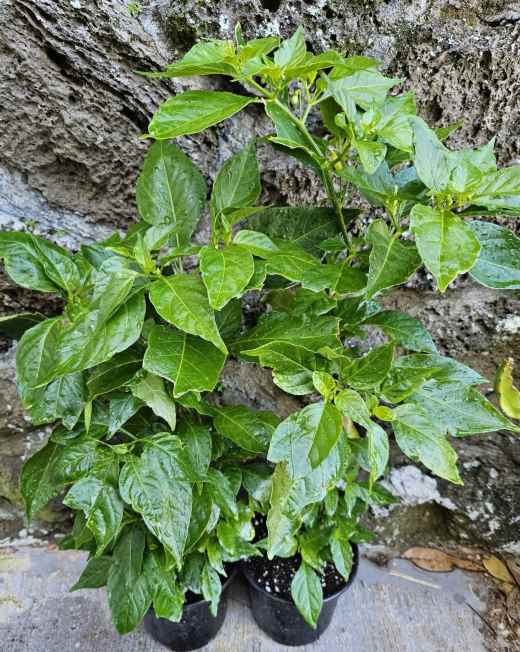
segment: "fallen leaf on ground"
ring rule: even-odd
[[[490,575],[499,580],[510,584],[514,584],[514,579],[505,563],[495,556],[487,557],[483,562],[484,566]]]
[[[403,557],[409,560],[421,569],[433,572],[447,572],[452,571],[454,567],[469,571],[480,572],[484,570],[481,564],[475,561],[468,559],[463,559],[434,548],[412,547],[403,553]]]

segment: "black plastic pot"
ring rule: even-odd
[[[184,607],[182,619],[176,623],[156,616],[152,607],[146,614],[144,620],[145,629],[151,634],[153,638],[170,649],[179,652],[195,650],[204,646],[216,636],[223,624],[227,609],[227,591],[237,575],[237,571],[235,567],[223,585],[221,597],[216,618],[211,614],[209,601],[202,600],[188,604]]]
[[[322,610],[319,617],[316,629],[311,628],[305,621],[296,608],[293,602],[270,593],[257,583],[248,570],[247,564],[242,564],[242,571],[248,583],[252,613],[257,624],[270,638],[281,644],[292,646],[306,645],[319,639],[330,623],[339,598],[350,586],[354,580],[358,570],[359,560],[359,552],[357,544],[352,544],[353,552],[353,562],[351,574],[346,584],[337,592],[324,598]]]

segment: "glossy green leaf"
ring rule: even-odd
[[[388,97],[382,106],[378,109],[380,116],[375,128],[379,137],[397,149],[405,151],[410,151],[413,143],[413,131],[409,116],[414,115],[416,111],[415,100],[412,92],[393,97]]]
[[[245,229],[237,232],[234,238],[234,243],[240,245],[251,252],[255,256],[262,258],[268,258],[279,250],[278,246],[266,235],[260,232]]]
[[[323,603],[323,592],[320,577],[311,567],[304,562],[302,562],[291,583],[291,596],[298,610],[308,624],[314,629],[316,629],[319,615],[321,611]]]
[[[266,451],[276,426],[268,419],[264,418],[264,413],[260,412],[254,412],[243,406],[226,406],[217,408],[217,415],[214,419],[214,426],[219,434],[234,442],[239,447],[251,452],[262,453]]]
[[[253,138],[240,152],[226,160],[220,169],[215,179],[211,197],[211,209],[214,215],[221,214],[232,209],[241,209],[245,207],[253,207],[258,200],[261,192],[260,178],[256,154],[256,143]]]
[[[367,429],[370,427],[370,413],[365,402],[358,392],[352,389],[347,388],[339,392],[335,399],[335,404],[342,414]]]
[[[243,479],[243,486],[249,494],[263,509],[267,510],[269,504],[272,488],[272,482],[273,470],[268,464],[261,462],[255,462],[244,467],[242,471]]]
[[[475,193],[471,196],[471,201],[479,206],[485,206],[486,208],[495,210],[499,213],[509,213],[517,215],[520,214],[520,165],[517,165],[500,169],[493,173],[485,176]]]
[[[272,477],[272,487],[270,499],[270,506],[267,515],[267,528],[268,532],[267,543],[267,550],[268,558],[271,559],[276,555],[280,555],[288,548],[295,547],[293,536],[297,528],[298,523],[288,512],[290,511],[289,504],[294,483],[294,481],[289,474],[286,463],[279,463],[275,467]]]
[[[242,310],[240,300],[236,299],[231,301],[220,311],[215,312],[215,319],[218,330],[221,336],[226,343],[233,341],[239,336],[242,325]],[[250,284],[255,279],[255,273],[251,279]],[[256,269],[256,262],[260,262],[255,259],[255,271]]]
[[[424,408],[432,421],[454,436],[465,436],[496,431],[502,429],[520,433],[520,428],[514,425],[493,406],[475,387],[462,385],[457,382],[440,382],[436,380],[430,380],[424,384],[408,398],[408,402],[417,404]]]
[[[277,66],[282,67],[296,66],[302,63],[305,57],[306,51],[305,37],[303,27],[300,26],[289,39],[283,41],[279,48],[274,54],[274,61]]]
[[[184,590],[172,572],[167,566],[158,549],[153,551],[147,551],[144,561],[144,571],[147,579],[152,589],[153,597],[153,607],[156,616],[174,622],[179,622],[182,617],[185,599],[184,594]]]
[[[312,271],[319,267],[319,262],[317,259],[302,248],[293,243],[277,241],[278,250],[267,258],[267,274],[279,275],[293,282],[300,282]]]
[[[208,425],[195,423],[186,418],[177,428],[176,434],[180,439],[188,456],[190,466],[194,469],[198,479],[204,479],[210,464],[212,448],[212,443],[211,430]]]
[[[366,110],[384,102],[387,92],[401,80],[397,79],[387,78],[375,70],[363,70],[354,73],[354,74],[337,79],[329,79],[328,86],[330,92],[334,98],[342,108],[350,119],[354,119],[356,114],[356,105]]]
[[[462,484],[457,467],[457,454],[446,437],[442,426],[438,420],[434,420],[422,409],[416,405],[404,404],[394,409],[395,418],[392,422],[392,426],[398,445],[405,454],[413,460],[421,462],[436,475],[457,484]]]
[[[150,293],[150,300],[161,317],[181,330],[190,334],[198,336],[212,343],[225,354],[227,349],[218,331],[213,311],[210,306],[205,286],[199,277],[194,274],[178,274],[180,275],[163,277],[152,285]]]
[[[107,426],[110,435],[114,435],[117,431],[143,407],[145,403],[136,397],[130,392],[122,392],[111,396],[109,401],[108,418]]]
[[[369,262],[369,268],[366,291],[366,298],[370,299],[383,290],[406,282],[419,266],[421,261],[416,248],[412,243],[399,240],[396,235],[391,235],[386,225],[381,220],[377,220],[369,226],[367,239],[372,246]]]
[[[255,270],[253,256],[247,249],[237,245],[232,244],[219,249],[209,245],[203,248],[200,253],[200,268],[202,279],[207,290],[210,306],[216,310],[220,310],[232,299],[241,295],[248,284]]]
[[[336,568],[347,582],[351,573],[353,562],[353,554],[352,547],[347,537],[342,532],[340,528],[337,527],[333,530],[330,542],[330,548],[333,561]]]
[[[148,347],[143,358],[143,367],[149,371],[162,377],[174,383],[174,393],[176,397],[191,391],[212,391],[217,383],[226,358],[225,354],[212,344],[198,337],[165,326],[155,325],[148,336]]]
[[[16,365],[17,383],[21,394],[27,388],[44,385],[56,366],[55,353],[58,345],[61,326],[57,317],[39,323],[25,332],[18,345],[16,355]]]
[[[290,344],[294,344],[314,352],[325,346],[334,346],[338,344],[338,322],[335,318],[328,316],[321,316],[308,320],[302,317],[293,317],[285,314],[273,313],[262,318],[256,326],[233,343],[233,347],[237,352],[246,357],[245,351],[249,349],[255,349],[271,342],[282,342]]]
[[[220,597],[222,589],[222,585],[219,574],[213,569],[209,563],[205,563],[202,572],[202,592],[204,599],[210,601],[210,612],[215,617],[217,616]]]
[[[155,142],[146,155],[143,167],[136,186],[136,197],[139,212],[143,220],[152,225],[167,227],[168,237],[175,236],[178,245],[188,242],[196,227],[204,205],[206,194],[206,186],[203,176],[182,150],[172,143]]]
[[[208,472],[208,485],[213,499],[221,510],[229,516],[234,517],[238,515],[238,510],[234,491],[230,481],[223,472],[216,468],[211,467]]]
[[[336,293],[341,294],[346,294],[359,293],[365,288],[367,281],[366,275],[361,269],[352,267],[347,260],[343,260],[334,264],[314,265],[305,271],[302,281],[303,287],[311,290],[317,292],[327,288]]]
[[[28,521],[30,522],[35,514],[43,508],[50,500],[56,496],[62,487],[62,482],[56,481],[55,474],[55,469],[60,457],[61,447],[49,441],[47,444],[25,462],[22,468],[20,480],[20,488],[24,501]]]
[[[269,461],[278,462],[287,461],[289,474],[294,479],[307,475],[325,459],[339,438],[342,427],[341,416],[338,410],[331,404],[320,402],[306,406],[298,412],[292,414],[279,425],[273,434],[268,454]]]
[[[387,432],[377,424],[372,421],[367,429],[368,448],[367,453],[370,470],[370,482],[373,483],[384,474],[386,468],[389,460],[389,444]]]
[[[251,219],[249,223],[252,229],[264,233],[272,239],[280,239],[288,241],[311,253],[319,253],[319,244],[327,238],[336,236],[340,231],[334,210],[329,208],[282,207],[284,208],[268,208]]]
[[[182,557],[187,538],[192,506],[192,487],[187,483],[179,461],[179,440],[171,436],[167,436],[145,447],[141,457],[129,455],[120,473],[119,488],[122,499],[142,516],[147,527],[159,540],[171,554],[177,565],[181,565]]]
[[[119,540],[114,550],[113,557],[113,562],[109,570],[107,586],[108,601],[114,623],[119,634],[124,634],[128,633],[137,627],[143,618],[151,604],[153,596],[153,587],[142,571],[142,565],[145,546],[145,535],[142,527],[128,527]]]
[[[152,373],[147,373],[143,377],[135,381],[131,386],[131,390],[134,396],[142,401],[151,408],[156,415],[166,421],[172,431],[175,430],[176,420],[176,412],[175,403],[168,393],[166,389],[162,378]]]
[[[373,349],[363,357],[355,359],[353,363],[346,369],[344,376],[346,382],[355,389],[362,390],[369,390],[378,386],[385,378],[388,374],[392,365],[394,354],[395,344],[391,343]]]
[[[488,381],[472,369],[453,359],[439,355],[433,354],[410,354],[397,359],[395,365],[406,373],[410,370],[422,370],[428,372],[433,370],[432,377],[441,382],[448,382],[459,383],[462,385],[475,385],[488,383]]]
[[[97,545],[97,554],[101,554],[111,541],[118,533],[121,526],[123,517],[124,505],[118,493],[113,486],[94,477],[86,477],[75,483],[64,498],[64,504],[73,509],[83,511],[86,518],[86,524],[95,537]]]
[[[479,241],[470,227],[459,217],[450,211],[433,209],[429,207],[417,204],[411,211],[411,227],[415,237],[418,250],[425,265],[434,276],[442,293],[459,274],[469,271],[475,263],[478,257],[480,249]]]
[[[201,539],[208,528],[212,515],[213,509],[220,510],[214,503],[210,491],[205,484],[200,494],[196,490],[193,494],[192,510],[186,544],[186,552],[190,551],[196,548]]]
[[[488,222],[474,221],[469,224],[480,244],[480,254],[475,264],[470,271],[471,276],[482,285],[497,289],[520,289],[520,239],[508,229],[502,226]]]
[[[436,353],[437,349],[429,333],[418,319],[404,313],[392,310],[387,310],[374,314],[362,323],[376,326],[382,329],[385,334],[393,339],[403,347],[413,351],[428,353]]]
[[[217,124],[230,117],[244,108],[249,104],[258,100],[252,97],[238,95],[228,92],[197,90],[191,90],[172,97],[162,103],[152,118],[148,130],[150,137],[159,140],[166,140],[189,134],[198,133],[209,127]]]
[[[454,162],[450,155],[451,153],[440,141],[433,130],[431,130],[421,118],[414,117],[412,121],[414,132],[414,140],[415,152],[414,163],[419,177],[427,187],[437,192],[443,192],[447,188]]]
[[[141,367],[141,357],[136,351],[126,350],[116,355],[108,361],[96,367],[90,375],[87,381],[87,388],[90,401],[100,395],[108,393],[126,385],[131,381]]]
[[[108,556],[101,556],[99,557],[93,557],[89,559],[84,569],[77,582],[71,587],[70,592],[83,589],[88,589],[101,588],[107,584],[109,570],[112,563],[112,557]]]
[[[18,389],[24,408],[28,413],[33,424],[38,425],[49,423],[61,419],[63,424],[69,429],[75,426],[84,408],[86,400],[85,384],[82,373],[75,373],[59,377],[48,385],[32,390],[19,382]]]
[[[356,146],[362,166],[367,174],[373,174],[377,169],[384,159],[388,148],[382,143],[375,141],[356,140]]]
[[[219,74],[235,76],[236,70],[234,63],[235,51],[232,41],[227,40],[223,40],[209,39],[211,40],[196,43],[178,62],[168,65],[164,71],[148,73],[141,73],[148,77],[164,78],[185,77],[197,75],[208,75]]]

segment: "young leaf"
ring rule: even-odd
[[[478,282],[487,287],[499,289],[520,289],[520,239],[508,229],[502,226],[488,222],[474,221],[469,224],[480,244],[480,254],[475,264],[471,269],[470,274]]]
[[[362,323],[365,324],[379,326],[387,336],[392,338],[403,347],[413,351],[428,353],[436,353],[437,349],[430,335],[420,321],[413,317],[401,312],[392,310],[385,310],[371,316]]]
[[[244,108],[250,103],[259,101],[254,97],[242,96],[227,92],[196,90],[191,90],[172,97],[163,102],[152,118],[148,129],[150,137],[159,140],[167,140],[181,136],[200,132],[207,128],[217,124],[230,117]]]
[[[148,347],[143,358],[143,368],[174,383],[174,396],[180,396],[191,391],[200,392],[213,390],[217,383],[226,358],[225,354],[212,344],[200,338],[175,329],[155,324],[148,337]]]
[[[205,286],[196,274],[178,274],[180,275],[163,277],[152,285],[150,292],[150,300],[161,317],[181,330],[193,335],[196,335],[212,343],[225,354],[227,349],[218,331],[213,311],[210,306]]]
[[[254,272],[254,262],[252,254],[245,248],[232,244],[219,249],[209,245],[204,247],[200,253],[200,268],[203,282],[207,289],[210,306],[216,310],[220,310],[232,299],[241,295],[249,282]]]
[[[155,142],[146,155],[143,167],[136,186],[136,197],[139,212],[143,220],[152,225],[168,225],[168,237],[175,236],[178,245],[187,243],[195,229],[204,205],[206,194],[206,186],[203,176],[181,149],[172,143]]]
[[[235,55],[235,50],[232,41],[210,39],[210,40],[197,43],[187,52],[181,60],[173,64],[168,65],[164,71],[148,73],[141,73],[146,77],[161,78],[184,77],[198,75],[202,76],[207,75],[219,74],[235,76],[237,71],[233,63]]]
[[[95,537],[97,545],[97,555],[101,554],[113,538],[118,534],[123,518],[124,505],[118,493],[111,485],[93,477],[88,477],[80,480],[72,486],[64,499],[64,504],[76,510],[82,510],[86,518],[86,525]]]
[[[151,604],[153,595],[153,589],[152,584],[142,572],[143,555],[145,546],[145,535],[143,529],[138,526],[130,526],[125,531],[114,549],[113,560],[109,570],[107,586],[108,601],[112,613],[112,617],[117,630],[121,634],[129,633],[138,626]]]
[[[152,409],[155,414],[165,420],[168,424],[171,430],[175,430],[176,420],[176,412],[174,400],[168,394],[165,388],[163,379],[155,374],[147,373],[141,378],[135,381],[131,386],[131,390],[134,396],[142,401]]]
[[[440,291],[444,292],[447,287],[459,274],[469,271],[475,263],[478,257],[480,249],[479,241],[469,226],[459,217],[450,211],[440,210],[418,204],[413,207],[411,214],[411,227],[416,239],[417,248],[425,265],[434,276],[436,280]]]
[[[367,236],[367,240],[372,246],[369,262],[369,270],[366,289],[366,298],[370,299],[382,290],[404,283],[417,270],[421,261],[416,248],[412,243],[400,241],[395,235],[391,236],[385,223],[380,220],[377,220],[370,225]]]
[[[273,434],[268,454],[268,461],[277,462],[287,461],[290,477],[294,479],[306,476],[324,460],[336,443],[340,435],[342,427],[341,416],[335,406],[324,402],[319,402],[307,406],[298,412],[292,414],[279,425]]]
[[[513,368],[514,362],[512,358],[508,358],[502,362],[497,372],[495,380],[495,389],[498,395],[500,406],[504,413],[511,418],[516,419],[520,419],[520,392],[513,383]]]
[[[386,78],[378,72],[374,70],[363,70],[338,79],[329,79],[328,84],[329,91],[348,116],[350,120],[354,120],[356,116],[356,104],[366,110],[371,109],[375,105],[382,104],[386,97],[387,91],[401,81],[398,79]]]
[[[374,174],[377,169],[384,159],[388,148],[382,143],[374,141],[356,140],[356,146],[362,166],[367,174]]]
[[[288,39],[283,41],[279,48],[274,55],[274,63],[281,68],[292,66],[296,66],[302,63],[305,57],[306,51],[305,37],[303,28],[301,25],[294,34]]]
[[[405,404],[397,407],[394,411],[395,419],[391,422],[398,445],[405,454],[413,460],[421,462],[436,475],[456,484],[462,484],[457,466],[457,454],[445,436],[445,432],[438,421],[433,421],[426,411],[416,405]]]
[[[454,163],[451,153],[440,141],[433,130],[431,130],[421,118],[415,117],[411,120],[414,130],[415,157],[414,163],[419,177],[427,187],[439,193],[447,189]]]
[[[352,547],[347,537],[342,533],[341,528],[337,527],[333,530],[330,542],[330,548],[333,561],[336,568],[347,582],[351,573],[353,562],[353,554]]]
[[[319,575],[307,564],[303,560],[291,583],[291,595],[296,607],[305,620],[313,629],[317,628],[318,619],[323,605],[323,592]]]
[[[178,566],[180,566],[187,537],[192,507],[192,487],[187,483],[179,461],[179,450],[178,439],[167,435],[159,442],[155,442],[146,447],[140,458],[133,455],[127,457],[119,477],[119,488],[122,499],[142,516],[147,527],[159,540],[171,554]]]
[[[222,214],[231,209],[240,209],[244,207],[253,207],[257,202],[261,192],[260,178],[256,154],[256,143],[253,138],[240,152],[226,160],[216,176],[211,197],[211,209],[214,216]]]

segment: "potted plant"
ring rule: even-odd
[[[439,354],[431,336],[416,318],[384,307],[379,301],[391,288],[404,284],[423,266],[442,293],[463,272],[488,288],[513,289],[520,287],[520,240],[505,227],[476,218],[520,214],[520,165],[498,170],[491,142],[479,149],[452,151],[442,143],[458,126],[433,130],[417,115],[413,94],[393,92],[404,80],[383,77],[375,60],[328,51],[315,55],[307,51],[302,28],[286,41],[266,37],[246,42],[238,26],[234,41],[210,41],[197,44],[179,61],[153,77],[223,74],[252,92],[248,95],[215,91],[189,91],[165,101],[151,120],[148,135],[160,141],[213,125],[253,103],[262,106],[275,131],[263,139],[313,169],[322,182],[330,207],[265,208],[260,212],[244,208],[233,216],[223,210],[221,226],[225,249],[240,246],[254,255],[255,269],[264,269],[271,289],[263,296],[271,310],[253,327],[230,342],[231,351],[240,358],[273,369],[273,381],[287,393],[308,398],[307,405],[278,425],[271,439],[267,459],[276,465],[267,512],[266,546],[268,558],[245,565],[250,583],[263,584],[250,568],[280,567],[279,557],[293,557],[290,598],[310,626],[317,629],[323,596],[319,573],[332,561],[346,583],[360,514],[368,503],[391,499],[376,482],[384,475],[389,460],[389,432],[404,453],[440,477],[461,485],[456,453],[448,438],[501,430],[520,431],[476,389],[487,381],[470,368]],[[294,630],[287,637],[280,619],[274,628],[261,614],[266,592],[252,590],[253,612],[266,632],[286,643],[309,641],[313,634]],[[497,384],[502,407],[511,418],[520,418],[520,397],[504,365]],[[369,329],[378,329],[388,340],[380,346],[362,342]],[[370,222],[364,220],[366,202],[375,208]],[[236,221],[248,217],[243,229],[232,229]],[[320,542],[309,552],[307,541]]]
[[[476,389],[486,379],[462,364],[439,354],[423,324],[407,314],[383,308],[381,300],[390,288],[406,283],[423,264],[443,292],[459,274],[468,272],[481,284],[504,289],[518,287],[520,240],[504,227],[471,217],[520,213],[520,166],[497,170],[492,143],[477,150],[450,151],[442,142],[453,129],[432,130],[417,116],[412,94],[388,94],[401,80],[385,78],[370,57],[345,57],[337,52],[308,53],[301,28],[286,42],[273,37],[245,41],[238,27],[233,41],[198,42],[182,60],[151,76],[225,75],[243,86],[241,92],[190,90],[166,100],[152,117],[147,136],[154,139],[136,188],[140,220],[123,238],[117,234],[100,244],[84,246],[74,255],[27,233],[0,234],[0,255],[11,278],[28,288],[61,293],[67,302],[63,316],[39,322],[23,334],[17,350],[17,377],[21,398],[35,424],[62,421],[44,448],[26,463],[21,480],[29,517],[66,486],[65,502],[78,511],[73,533],[65,543],[92,552],[82,586],[106,584],[118,631],[131,631],[153,603],[157,616],[179,619],[186,589],[212,600],[214,615],[221,584],[217,575],[223,563],[258,557],[246,564],[256,621],[273,637],[272,612],[255,568],[264,568],[275,583],[276,567],[289,569],[281,599],[297,629],[287,628],[283,640],[292,645],[318,637],[330,618],[331,608],[319,621],[323,604],[331,604],[352,578],[358,556],[354,544],[368,536],[358,521],[367,505],[393,500],[380,482],[389,462],[389,434],[405,454],[442,478],[460,484],[456,453],[448,438],[498,430],[520,430]],[[253,103],[263,109],[275,128],[264,140],[312,168],[325,187],[329,207],[259,207],[260,186],[255,139],[224,163],[214,182],[209,203],[211,238],[205,247],[190,242],[207,195],[203,178],[171,139],[208,129]],[[216,387],[228,353],[272,370],[274,383],[285,392],[302,398],[302,408],[281,422],[274,415],[201,397]],[[251,327],[243,328],[239,297],[259,290],[269,310]],[[497,385],[508,416],[518,418],[518,396],[506,364]],[[383,345],[363,338],[374,328],[387,338]],[[376,208],[368,223],[365,200]],[[294,618],[296,608],[307,622]]]

